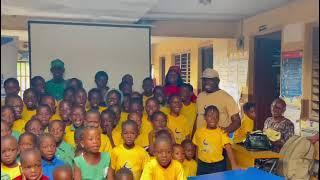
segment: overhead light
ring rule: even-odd
[[[199,0],[199,3],[204,5],[208,5],[212,3],[212,0]]]

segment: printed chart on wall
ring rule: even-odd
[[[291,120],[295,121],[299,120],[301,111],[301,107],[302,85],[302,60],[303,52],[301,51],[290,51],[288,52],[283,52],[282,54],[281,69],[281,97],[286,101],[287,105],[287,109],[285,113],[285,116]]]

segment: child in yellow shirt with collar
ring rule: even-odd
[[[70,117],[72,121],[72,125],[71,126],[67,126],[65,132],[66,130],[66,133],[64,137],[64,141],[65,141],[69,144],[74,147],[76,147],[76,142],[75,144],[74,138],[75,130],[82,126],[83,125],[85,112],[84,107],[77,105],[76,105],[72,107],[71,111],[71,115]]]
[[[192,85],[185,83],[181,86],[180,90],[180,94],[182,99],[182,105],[181,114],[185,116],[187,118],[188,122],[189,129],[193,130],[197,114],[197,110],[196,103],[192,102],[191,99],[191,98],[193,94],[193,89]]]
[[[185,139],[181,144],[184,150],[185,154],[185,160],[183,161],[183,165],[184,169],[188,169],[188,172],[185,172],[187,177],[190,176],[196,176],[197,170],[197,162],[193,159],[195,158],[196,148],[195,146],[190,139]]]
[[[5,174],[6,174],[7,178],[4,179],[13,179],[21,175],[20,171],[20,167],[17,161],[16,160],[17,157],[19,152],[18,147],[18,143],[15,137],[8,135],[10,136],[1,137],[1,175],[2,175]],[[1,176],[1,180],[3,177]]]
[[[255,109],[255,104],[253,103],[248,102],[243,105],[243,110],[244,112],[240,128],[235,131],[233,139],[234,143],[240,143],[244,141],[249,133],[253,131],[254,125],[254,120],[256,116]]]
[[[41,97],[40,104],[48,105],[50,107],[52,114],[51,118],[49,119],[52,120],[61,120],[60,116],[59,115],[56,110],[57,109],[56,106],[56,101],[53,96],[47,95],[45,95]]]
[[[103,100],[102,95],[99,89],[98,88],[94,88],[92,89],[88,92],[88,96],[89,106],[87,109],[87,111],[90,110],[95,110],[100,112],[100,113],[104,110],[108,108],[100,106],[100,104],[102,101]]]
[[[35,90],[31,88],[25,90],[23,94],[23,101],[25,106],[24,107],[22,114],[22,118],[28,121],[36,114],[36,110],[38,103],[38,95],[37,95]]]
[[[206,107],[204,116],[206,121],[206,127],[201,128],[197,129],[195,133],[193,138],[193,142],[197,147],[198,164],[197,169],[197,175],[209,174],[214,173],[221,172],[226,170],[226,166],[224,162],[223,149],[225,149],[228,157],[231,163],[232,169],[238,169],[238,166],[235,160],[234,154],[233,154],[231,146],[231,140],[225,132],[218,127],[219,115],[219,111],[217,107],[213,105],[209,105],[211,106]]]
[[[24,128],[26,123],[28,120],[22,118],[23,106],[23,102],[20,96],[14,94],[10,94],[6,96],[5,101],[5,105],[6,105],[12,108],[14,113],[14,118],[15,120],[13,124],[12,129],[14,131],[18,131],[16,132],[22,133],[24,132]]]

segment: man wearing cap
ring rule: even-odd
[[[63,77],[65,70],[64,66],[64,62],[59,59],[54,59],[56,60],[51,61],[51,66],[50,70],[53,76],[54,77],[50,80],[46,82],[45,89],[46,93],[52,96],[58,101],[63,99],[63,97],[65,86],[65,81],[63,78]]]
[[[204,118],[204,110],[206,106],[212,105],[216,106],[219,110],[219,121],[218,126],[222,129],[227,133],[232,133],[241,126],[241,120],[239,114],[240,110],[237,104],[233,98],[226,91],[219,89],[219,83],[220,81],[218,72],[213,69],[208,68],[203,71],[202,80],[204,91],[199,94],[196,102],[198,111],[197,120],[197,128],[205,127],[206,125]]]

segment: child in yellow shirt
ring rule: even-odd
[[[146,149],[150,146],[149,145],[148,134],[142,128],[142,114],[138,112],[133,112],[128,114],[128,120],[132,120],[136,122],[138,126],[138,135],[135,142],[138,145]]]
[[[195,146],[190,139],[185,139],[181,144],[184,149],[185,153],[185,157],[186,157],[184,161],[183,160],[183,165],[184,169],[188,169],[188,172],[185,172],[186,176],[196,176],[197,170],[197,162],[194,160],[195,156],[196,148]]]
[[[8,177],[8,179],[13,179],[21,175],[20,170],[19,164],[17,163],[16,159],[18,155],[18,144],[16,138],[12,136],[4,136],[6,137],[1,137],[1,174],[6,174]],[[1,178],[2,180],[2,175]]]
[[[108,109],[103,111],[102,112],[100,116],[101,121],[101,125],[102,133],[108,136],[109,139],[112,146],[113,147],[120,144],[118,139],[115,139],[114,131],[113,130],[115,127],[115,122],[116,116],[114,112],[112,110]],[[120,139],[121,137],[121,132],[120,134]]]
[[[192,133],[192,129],[193,130],[197,114],[196,104],[191,101],[193,94],[193,89],[192,85],[184,83],[181,87],[180,90],[180,94],[182,99],[183,105],[180,113],[186,117],[188,121],[189,129],[190,129]]]
[[[6,96],[5,101],[5,105],[6,105],[12,108],[14,113],[14,118],[15,120],[12,127],[12,130],[16,131],[20,133],[22,133],[24,132],[24,128],[27,121],[27,120],[22,118],[23,106],[23,102],[20,96],[14,94],[10,94]]]
[[[63,100],[61,101],[60,101],[59,105],[58,109],[59,107],[59,115],[66,126],[66,127],[71,125],[72,124],[71,115],[72,104],[69,101]]]
[[[10,135],[14,136],[18,141],[20,134],[18,131],[12,130],[13,125],[15,120],[14,113],[13,107],[6,106],[6,105],[1,107],[1,121],[2,121],[6,122],[8,126],[8,130],[10,131]]]
[[[111,168],[113,172],[117,171],[123,167],[125,167],[129,169],[133,172],[134,178],[135,179],[140,179],[141,174],[145,165],[148,161],[149,160],[149,156],[148,154],[143,147],[140,146],[135,144],[135,141],[138,135],[138,126],[136,122],[132,120],[126,120],[122,125],[122,136],[124,143],[114,148],[111,152]]]
[[[197,129],[195,133],[193,138],[193,142],[198,148],[197,152],[198,160],[197,175],[209,174],[219,172],[226,171],[226,165],[223,154],[223,149],[225,149],[228,157],[231,163],[232,169],[238,169],[238,168],[231,146],[231,140],[226,133],[217,126],[219,121],[219,109],[215,106],[211,105],[206,107],[204,117],[206,121],[207,127]]]
[[[254,121],[256,116],[255,109],[255,105],[256,104],[247,102],[243,106],[243,110],[244,112],[240,128],[235,131],[233,139],[234,143],[240,143],[244,141],[249,133],[253,131],[254,125]]]
[[[117,171],[115,175],[115,179],[118,180],[134,180],[134,178],[133,174],[131,170],[125,167],[123,167]]]
[[[37,95],[35,90],[31,88],[27,89],[26,89],[23,94],[23,101],[25,106],[22,113],[22,118],[28,121],[36,114],[36,110],[38,103],[38,95]]]
[[[65,132],[66,130],[66,133],[64,137],[64,141],[66,141],[66,142],[74,147],[76,146],[74,139],[74,134],[76,130],[77,129],[83,125],[84,119],[85,111],[83,107],[78,105],[76,105],[72,107],[71,111],[71,115],[70,117],[72,121],[72,125],[71,126],[67,126]]]
[[[140,180],[186,180],[186,177],[185,177],[183,168],[180,162],[177,161],[172,159],[173,146],[170,138],[162,137],[157,137],[154,144],[155,150],[155,158],[150,160],[145,166],[142,174]]]
[[[56,106],[56,101],[53,96],[47,95],[45,95],[41,97],[40,104],[44,105],[48,105],[50,107],[52,115],[50,119],[51,120],[61,120],[60,116],[59,115],[56,110],[57,109]]]
[[[169,112],[168,108],[167,107],[167,99],[162,86],[156,86],[153,91],[154,97],[155,98],[158,100],[160,106],[160,110],[166,114],[170,113]]]
[[[148,77],[144,79],[143,82],[142,86],[143,90],[143,94],[142,92],[143,98],[143,104],[145,104],[147,100],[153,96],[153,93],[154,83],[152,79],[153,78]]]
[[[39,120],[41,122],[42,130],[46,131],[49,124],[49,122],[52,116],[52,112],[50,107],[49,106],[45,104],[40,104],[42,105],[39,105],[36,111],[36,113],[35,118]]]
[[[112,148],[112,146],[109,139],[106,135],[102,133],[101,128],[101,126],[100,113],[97,111],[90,110],[85,113],[85,116],[83,124],[84,127],[93,127],[99,129],[101,134],[101,145],[99,151],[100,152],[110,152]]]
[[[95,110],[100,112],[100,113],[107,108],[105,107],[100,106],[100,104],[103,100],[102,95],[99,89],[95,88],[94,88],[92,89],[88,92],[88,96],[89,106],[87,110],[87,111],[90,110]]]
[[[175,141],[176,143],[181,144],[181,142],[185,139],[190,138],[191,130],[188,125],[188,121],[187,121],[186,117],[180,114],[182,106],[182,100],[180,96],[175,94],[171,96],[170,95],[169,101],[170,113],[168,116],[168,128],[174,133]]]

